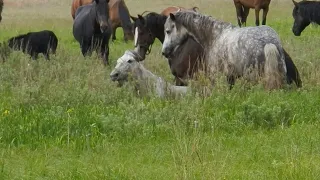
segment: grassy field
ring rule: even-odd
[[[116,62],[126,49],[133,49],[133,42],[123,43],[122,30],[118,29],[118,40],[110,43],[110,67],[104,67],[96,55],[86,58],[82,57],[78,43],[74,39],[72,33],[72,20],[70,12],[71,1],[57,0],[44,1],[36,0],[6,0],[0,30],[0,41],[4,41],[13,36],[22,33],[47,29],[53,30],[59,38],[57,54],[48,62],[42,57],[35,62],[20,52],[13,52],[5,62],[0,64],[0,179],[309,179],[320,179],[320,90],[320,52],[319,48],[320,36],[320,27],[310,26],[303,32],[301,37],[295,37],[291,30],[293,22],[292,13],[293,5],[291,0],[273,0],[270,7],[267,23],[279,33],[284,46],[293,59],[301,74],[303,85],[302,89],[290,88],[271,92],[267,92],[258,86],[246,89],[238,82],[233,90],[229,91],[224,80],[213,90],[211,96],[205,98],[200,94],[191,94],[181,99],[159,99],[151,96],[137,97],[128,85],[120,88],[110,80],[109,75]],[[231,0],[174,1],[168,0],[155,1],[145,0],[125,0],[132,15],[148,10],[159,12],[167,6],[176,5],[187,7],[198,6],[201,12],[236,24],[235,8]],[[151,71],[171,82],[173,78],[165,58],[161,56],[161,44],[157,41],[151,53],[143,63]],[[248,25],[254,25],[254,13],[251,9],[248,19]]]

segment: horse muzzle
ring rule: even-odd
[[[296,36],[300,36],[301,34],[301,32],[296,31],[298,30],[292,29],[293,34]]]
[[[110,77],[112,81],[118,81],[119,77],[120,74],[116,71],[112,71],[110,74]]]
[[[172,49],[169,49],[167,48],[162,50],[162,55],[167,58],[170,58],[172,55]]]
[[[108,29],[109,27],[107,23],[100,23],[100,29],[102,33],[105,33]]]

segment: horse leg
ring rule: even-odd
[[[250,8],[244,7],[243,6],[243,11],[242,24],[244,24],[244,26],[246,26],[247,16],[248,18]]]
[[[230,91],[233,87],[235,83],[235,77],[232,75],[228,75],[227,77],[227,81],[229,85],[229,89]]]
[[[44,56],[46,60],[50,60],[49,53],[45,53]]]
[[[241,27],[241,22],[243,12],[242,14],[243,11],[242,10],[242,5],[240,4],[235,4],[236,9],[237,19],[239,27]]]
[[[114,28],[113,26],[112,37],[112,41],[115,41],[116,39],[116,31],[118,27],[116,25]]]
[[[266,20],[267,14],[269,10],[269,7],[267,7],[263,9],[263,18],[262,25],[265,25],[266,24]]]
[[[259,16],[260,8],[256,8],[255,10],[256,22],[255,21],[256,26],[259,26]]]
[[[34,52],[30,53],[33,55],[31,55],[33,60],[36,60],[38,57],[38,53]]]
[[[84,41],[81,45],[81,51],[84,57],[86,57],[89,49],[90,45],[89,46],[90,43],[86,41]]]

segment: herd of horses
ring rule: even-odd
[[[197,7],[187,8],[176,6],[169,7],[158,13],[146,11],[136,17],[130,15],[128,8],[123,0],[73,0],[71,10],[73,21],[73,36],[78,41],[83,56],[89,55],[95,50],[99,53],[105,65],[109,65],[109,40],[112,35],[112,40],[116,40],[116,28],[122,27],[124,35],[124,41],[134,40],[134,49],[125,51],[124,55],[117,60],[117,64],[110,76],[112,81],[117,81],[121,84],[128,80],[129,74],[134,74],[134,77],[140,81],[150,80],[160,96],[165,89],[178,92],[185,92],[188,85],[188,80],[196,77],[197,72],[204,71],[214,85],[215,75],[220,72],[226,76],[231,89],[237,78],[244,77],[251,81],[257,77],[262,78],[267,89],[279,89],[285,84],[295,83],[298,88],[302,86],[300,75],[290,56],[282,46],[277,33],[270,26],[265,26],[271,0],[234,0],[236,11],[238,26],[217,19],[201,13]],[[302,31],[311,23],[320,24],[320,2],[312,1],[305,1],[297,2],[292,0],[294,7],[292,15],[294,19],[292,30],[295,36],[300,36]],[[175,79],[175,85],[171,85],[144,68],[141,63],[151,51],[155,38],[162,42],[162,55],[168,59],[169,66]],[[255,9],[256,21],[256,27],[245,27],[250,8]],[[259,11],[263,10],[262,27],[259,21]],[[0,22],[4,2],[0,0]],[[34,42],[31,47],[36,47],[38,42]],[[14,42],[15,37],[9,39]],[[141,81],[137,87],[141,87]]]

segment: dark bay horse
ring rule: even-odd
[[[2,14],[1,16],[3,8],[4,5],[3,0],[0,0],[0,23],[2,20]]]
[[[73,34],[76,40],[79,42],[83,56],[90,54],[94,49],[98,52],[99,51],[105,65],[108,64],[109,48],[109,41],[111,34],[111,24],[109,21],[109,10],[107,4],[110,0],[95,0],[92,4],[81,6],[77,9],[75,18],[73,26]]]
[[[245,25],[246,27],[246,21],[249,14],[249,12],[250,8],[255,9],[255,11],[256,23],[255,21],[256,26],[259,26],[260,22],[259,21],[259,13],[262,8],[263,10],[263,18],[262,25],[264,25],[266,24],[266,20],[267,14],[269,10],[269,5],[271,0],[234,0],[234,4],[236,8],[236,9],[238,24],[241,28],[241,25]]]
[[[133,40],[134,35],[132,31],[132,24],[130,20],[130,16],[129,11],[124,1],[125,0],[110,0],[107,7],[109,7],[109,15],[111,22],[112,27],[112,31],[113,37],[112,35],[112,40],[116,40],[116,30],[119,26],[123,28],[124,36],[124,41],[126,42],[129,40]],[[75,18],[75,13],[78,8],[83,5],[91,4],[93,0],[73,0],[71,10],[71,14],[73,18],[74,20]]]
[[[292,13],[294,20],[294,24],[292,30],[295,36],[300,36],[302,31],[311,23],[313,23],[320,24],[320,2],[318,1],[302,1],[298,3],[293,0],[294,6],[293,13]]]
[[[134,26],[136,30],[136,38],[135,43],[136,49],[134,50],[138,51],[141,57],[141,60],[144,60],[146,55],[150,53],[152,45],[156,37],[162,44],[164,40],[164,24],[167,18],[166,14],[169,14],[168,9],[172,11],[172,12],[177,11],[180,7],[169,7],[160,14],[153,12],[149,13],[143,17],[139,14],[137,18],[134,18]],[[171,71],[175,78],[176,85],[181,86],[187,85],[186,79],[193,77],[194,73],[198,71],[198,67],[201,67],[203,49],[201,45],[197,43],[194,39],[188,38],[176,51],[172,56],[167,58]]]

